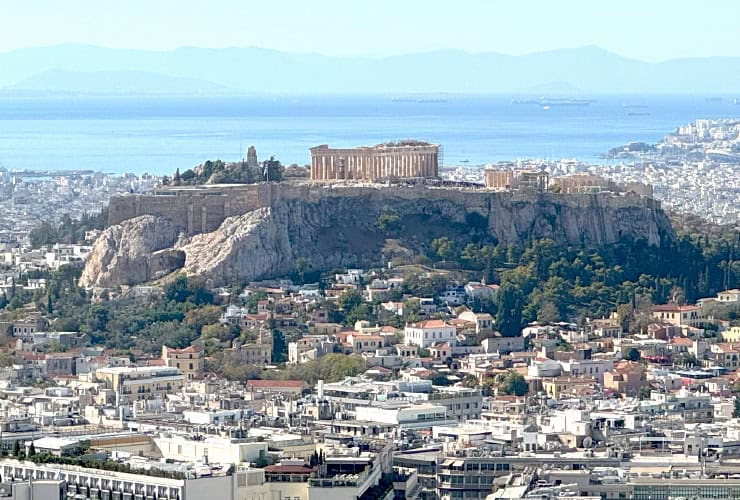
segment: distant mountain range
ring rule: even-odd
[[[547,91],[573,93],[663,93],[730,94],[740,93],[740,57],[717,57],[677,59],[659,63],[650,63],[624,58],[594,46],[513,56],[495,53],[472,53],[456,50],[445,50],[381,58],[343,57],[290,53],[258,48],[230,48],[212,49],[187,47],[169,51],[151,51],[107,48],[72,44],[49,47],[22,49],[0,53],[0,88],[3,93],[73,92],[82,93],[170,93],[174,94],[247,93],[317,94],[406,93],[518,93]]]
[[[226,87],[209,81],[192,78],[174,77],[161,74],[139,71],[101,71],[87,72],[52,69],[22,80],[4,89],[10,91],[15,90],[25,92],[54,92],[94,94],[103,93],[126,94],[137,93],[200,93],[209,92],[220,93],[231,90]]]

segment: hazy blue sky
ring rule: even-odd
[[[682,57],[719,55],[740,56],[740,37],[737,28],[740,17],[740,2],[735,0],[714,0],[707,2],[679,0],[364,0],[80,0],[0,0],[0,50],[78,42],[111,47],[153,49],[168,49],[184,46],[218,47],[231,46],[252,46],[335,55],[387,55],[446,48],[519,54],[557,48],[597,45],[627,57],[650,61]]]

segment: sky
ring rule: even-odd
[[[477,52],[497,52],[516,55],[554,49],[595,45],[629,58],[653,62],[683,57],[740,56],[740,36],[736,28],[740,15],[740,2],[733,0],[714,0],[707,2],[678,0],[286,0],[0,0],[0,51],[68,43],[84,43],[107,47],[167,50],[185,46],[210,47],[261,47],[293,52],[309,52],[342,56],[384,56],[451,48]]]

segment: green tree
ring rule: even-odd
[[[90,332],[105,331],[109,319],[109,309],[100,304],[93,304],[88,310],[85,322],[85,330]]]
[[[732,413],[733,418],[740,418],[740,398],[736,394],[734,401],[734,405],[733,414]]]
[[[300,283],[303,284],[306,282],[306,272],[308,268],[308,261],[303,257],[299,257],[296,259],[295,266],[296,272],[298,276]]]
[[[510,370],[505,374],[497,376],[498,389],[500,394],[508,395],[523,396],[528,392],[529,387],[523,376],[520,373]]]
[[[254,314],[257,313],[258,307],[258,301],[264,300],[268,298],[268,295],[264,292],[260,291],[255,293],[250,293],[247,298],[245,306],[250,314]]]
[[[388,234],[389,233],[395,233],[400,230],[401,226],[401,220],[399,216],[395,214],[391,213],[381,213],[377,218],[374,224],[375,226],[380,232]]]
[[[371,321],[371,322],[375,319],[370,305],[363,303],[356,306],[349,311],[345,316],[345,323],[350,326],[354,325],[357,321]]]
[[[445,237],[435,238],[431,243],[431,246],[435,253],[440,259],[445,260],[453,260],[455,255],[455,250],[453,242],[449,238]]]
[[[520,335],[523,324],[522,321],[522,310],[524,303],[524,298],[520,289],[513,285],[507,283],[499,288],[498,296],[497,319],[497,327],[503,337],[512,337]]]
[[[442,386],[449,386],[451,383],[447,376],[442,373],[438,372],[434,372],[430,377],[433,385]]]
[[[216,323],[202,326],[200,330],[200,338],[203,340],[214,339],[220,342],[230,342],[240,334],[239,327],[228,325],[223,325]]]
[[[474,375],[470,374],[467,374],[462,381],[462,385],[465,387],[470,388],[476,388],[480,386],[478,378]]]
[[[262,166],[260,174],[262,181],[278,182],[282,180],[284,169],[281,163],[272,156],[269,159],[262,162]]]
[[[540,306],[539,310],[537,314],[537,321],[545,323],[552,323],[560,321],[561,319],[560,315],[555,305],[550,301],[544,301]]]
[[[335,382],[343,379],[346,377],[359,375],[367,370],[367,364],[362,356],[331,353],[309,362],[285,370],[279,374],[283,378],[298,380],[304,380],[310,385],[315,385],[319,379],[328,382]]]
[[[420,302],[418,298],[411,298],[403,301],[403,315],[407,321],[413,323],[419,321],[421,309]]]
[[[185,302],[189,296],[188,283],[187,277],[183,274],[179,274],[175,279],[166,285],[164,291],[164,296],[166,300],[170,300],[178,302]]]
[[[13,456],[18,457],[21,455],[21,447],[19,439],[14,442],[13,449]]]
[[[190,302],[196,305],[212,304],[214,300],[212,293],[205,288],[197,279],[189,279],[183,274],[179,274],[176,278],[166,285],[164,291],[164,295],[165,299],[177,302]]]
[[[188,185],[193,184],[194,184],[197,178],[197,174],[191,169],[189,169],[182,173],[181,178],[181,183]]]
[[[14,359],[12,355],[7,352],[3,351],[0,351],[0,367],[8,367],[13,365],[14,361]]]
[[[364,303],[364,299],[362,293],[357,289],[352,288],[348,289],[341,293],[337,299],[337,304],[341,309],[347,313],[351,312],[354,309],[358,306]]]
[[[287,344],[285,340],[285,337],[282,331],[278,329],[274,329],[272,333],[273,335],[273,347],[271,359],[272,363],[282,363],[285,359],[285,355],[287,352]]]
[[[641,357],[640,351],[633,347],[631,348],[630,348],[626,354],[625,359],[626,359],[633,362],[639,361]]]
[[[37,248],[44,245],[50,245],[61,241],[61,237],[59,231],[55,225],[47,221],[42,221],[39,225],[33,228],[29,233],[29,239],[32,247]]]

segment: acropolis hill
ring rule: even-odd
[[[304,257],[311,269],[380,264],[393,256],[386,244],[390,236],[379,232],[376,222],[381,214],[393,214],[399,217],[401,230],[391,238],[411,249],[440,236],[447,236],[462,244],[470,239],[469,216],[475,213],[492,239],[506,244],[546,237],[561,243],[589,246],[607,245],[625,238],[642,239],[657,246],[673,235],[669,220],[654,200],[631,194],[579,194],[565,195],[546,192],[493,192],[482,189],[401,185],[390,186],[377,184],[304,182],[300,183],[264,183],[249,185],[214,185],[160,190],[148,195],[126,195],[114,197],[110,205],[109,226],[97,241],[80,280],[83,285],[105,287],[142,283],[179,269],[208,278],[215,285],[289,273],[294,269],[297,258]]]

